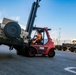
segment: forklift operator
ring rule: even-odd
[[[40,43],[42,38],[41,32],[39,30],[37,36],[32,42],[35,43]]]

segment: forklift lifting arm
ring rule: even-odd
[[[38,7],[39,7],[39,2],[42,0],[36,0],[36,2],[33,2],[31,10],[27,23],[26,28],[27,33],[28,31],[28,38],[30,39],[31,34],[33,27],[36,15]]]

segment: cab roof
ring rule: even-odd
[[[33,30],[43,30],[47,29],[48,30],[52,30],[46,27],[43,28],[39,27],[33,27]]]

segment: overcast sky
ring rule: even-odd
[[[50,33],[52,37],[53,38],[57,39],[59,35],[59,29],[60,31],[60,36],[61,38],[59,39],[65,39],[63,40],[69,39],[67,40],[71,39],[75,39],[76,37],[76,0],[41,0],[40,4],[40,8],[38,10],[36,19],[34,24],[41,27],[45,27],[44,26],[52,29]],[[4,17],[9,18],[15,20],[16,20],[20,23],[19,24],[24,26],[25,27],[27,23],[28,18],[30,11],[32,3],[36,0],[0,0],[0,23]]]

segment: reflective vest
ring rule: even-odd
[[[37,41],[41,40],[42,36],[42,35],[38,33],[37,38],[34,40]]]

